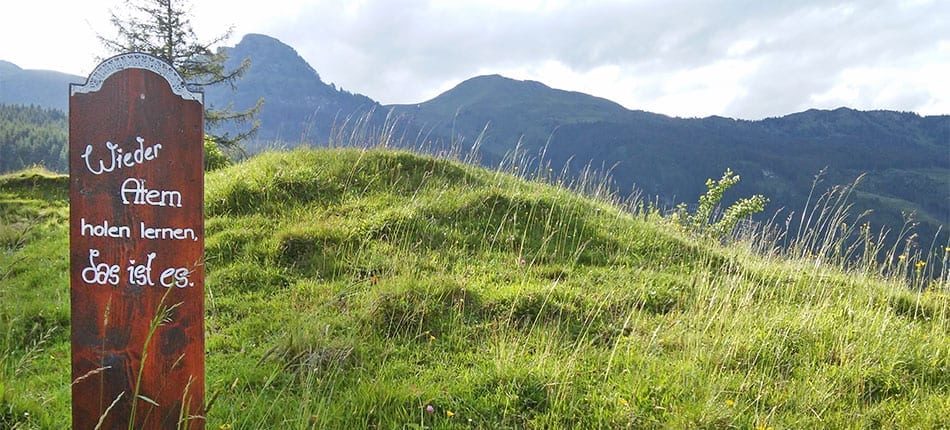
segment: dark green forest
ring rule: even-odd
[[[59,172],[66,172],[68,168],[67,159],[67,116],[59,110],[33,106],[8,105],[0,104],[0,173],[17,170],[36,165],[42,165],[51,170]]]

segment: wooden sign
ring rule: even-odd
[[[204,374],[203,165],[203,96],[190,90],[180,75],[165,61],[147,54],[131,53],[110,58],[96,67],[85,84],[70,86],[69,119],[71,313],[72,367],[72,416],[74,429],[203,429]]]

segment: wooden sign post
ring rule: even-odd
[[[204,376],[203,163],[203,96],[190,90],[180,75],[165,61],[147,54],[131,53],[110,58],[97,66],[84,84],[70,86],[69,111],[70,230],[72,377],[72,429],[203,429]]]

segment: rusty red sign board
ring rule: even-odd
[[[69,111],[70,231],[72,378],[72,428],[203,429],[204,376],[203,163],[203,94],[191,90],[173,67],[159,58],[140,53],[128,53],[107,59],[92,72],[85,84],[70,86]]]

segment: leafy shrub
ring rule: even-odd
[[[231,161],[223,151],[218,146],[215,142],[206,136],[204,140],[204,171],[211,171],[226,167],[231,165]]]
[[[700,197],[695,213],[689,214],[685,203],[678,205],[673,215],[674,221],[694,232],[721,238],[731,233],[739,221],[763,211],[769,199],[761,195],[740,199],[723,211],[721,216],[716,216],[715,211],[721,202],[725,192],[740,181],[740,176],[736,175],[731,169],[727,169],[719,180],[707,179],[706,184],[707,192]]]

